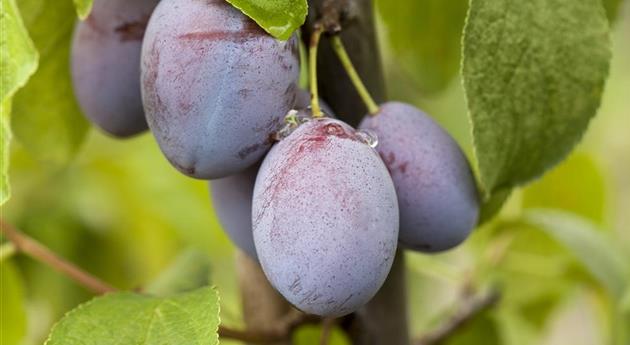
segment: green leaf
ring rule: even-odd
[[[487,311],[475,316],[472,320],[467,321],[462,327],[445,341],[443,343],[446,345],[464,345],[473,344],[496,345],[501,344],[499,329],[497,324],[491,317],[491,313]]]
[[[473,130],[473,136],[481,180],[487,196],[497,190],[510,188],[536,178],[564,158],[581,138],[590,120],[598,109],[611,58],[608,23],[600,0],[545,0],[517,1],[499,0],[493,1],[471,0],[464,37],[463,79]]]
[[[304,23],[307,13],[308,6],[306,0],[226,0],[231,4],[240,10],[246,15],[251,18],[267,32],[278,39],[285,40],[289,39],[294,31]]]
[[[468,0],[452,0],[448,1],[440,0],[378,0],[375,5],[386,27],[385,33],[393,51],[392,58],[401,64],[402,69],[408,73],[422,90],[426,92],[433,92],[443,90],[456,75],[460,66],[461,37],[465,19]]]
[[[23,289],[21,280],[15,267],[10,262],[2,262],[0,265],[0,296],[0,318],[2,321],[0,324],[0,344],[7,345],[15,345],[20,344],[26,333],[26,314],[25,310]]]
[[[95,345],[140,344],[144,345],[185,344],[213,345],[218,344],[219,307],[217,290],[211,287],[207,287],[169,298],[158,298],[127,292],[115,293],[96,298],[72,310],[58,323],[53,328],[46,345]]]
[[[0,100],[3,101],[13,95],[18,89],[24,85],[37,68],[38,59],[38,55],[34,45],[29,37],[17,7],[14,0],[1,0],[2,5],[0,15],[0,31],[2,34],[0,37],[0,69],[2,72],[0,75]]]
[[[603,0],[603,2],[609,22],[613,23],[617,17],[619,10],[620,7],[623,0]]]
[[[12,135],[11,133],[10,126],[11,98],[7,98],[0,103],[0,205],[4,204],[10,197],[9,171],[10,155],[10,143]]]
[[[627,285],[630,281],[630,268],[621,251],[612,238],[608,237],[592,223],[582,217],[566,212],[553,210],[538,209],[527,211],[524,216],[524,222],[548,234],[557,241],[566,247],[588,271],[597,280],[616,298],[621,298]]]
[[[547,208],[560,209],[578,214],[600,224],[604,221],[604,208],[606,197],[605,193],[606,189],[604,178],[594,160],[587,153],[575,153],[555,169],[547,174],[540,180],[527,187],[523,193],[523,207],[528,208]]]
[[[480,213],[478,224],[483,224],[492,219],[495,215],[499,213],[503,206],[510,196],[512,191],[511,189],[504,189],[495,192],[491,197],[484,202],[481,208]]]
[[[25,84],[37,68],[38,60],[38,55],[34,45],[28,34],[14,0],[1,0],[0,16],[0,61],[0,115],[0,205],[4,204],[10,197],[10,190],[8,177],[10,141],[12,137],[10,127],[11,99],[15,92]]]
[[[164,296],[190,291],[210,284],[211,262],[209,256],[202,252],[195,250],[188,250],[183,253],[146,288],[147,292],[155,295]]]
[[[19,5],[29,32],[40,54],[40,67],[27,84],[14,96],[12,126],[16,138],[33,154],[41,160],[57,164],[65,164],[75,155],[84,139],[89,126],[80,111],[74,96],[70,75],[70,63],[69,59],[71,39],[76,17],[73,3],[67,0],[20,0]]]
[[[93,0],[73,0],[74,2],[77,13],[80,19],[86,19],[89,14],[91,10],[93,4]]]

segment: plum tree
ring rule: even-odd
[[[476,183],[467,159],[453,138],[438,124],[423,112],[410,105],[397,102],[389,102],[380,106],[379,112],[373,116],[366,116],[358,128],[372,130],[378,135],[379,141],[377,148],[390,172],[397,192],[400,210],[400,242],[402,246],[415,250],[429,252],[443,251],[453,247],[465,240],[476,224],[479,210],[479,201]]]
[[[251,216],[252,212],[252,201],[254,186],[258,169],[258,165],[254,165],[243,172],[219,179],[213,180],[209,182],[210,191],[214,209],[222,227],[234,244],[247,254],[253,259],[257,259],[257,256],[253,240]]]
[[[259,161],[271,145],[270,136],[281,124],[282,119],[295,104],[299,71],[298,42],[295,36],[287,41],[279,41],[267,34],[255,23],[225,1],[170,0],[161,2],[149,21],[142,51],[142,94],[148,124],[165,156],[181,172],[196,178],[215,179],[239,172]]]
[[[399,215],[395,190],[387,169],[375,150],[363,141],[351,127],[338,120],[323,118],[309,121],[303,124],[287,137],[274,146],[264,160],[258,174],[254,190],[252,217],[254,240],[261,266],[272,285],[291,303],[305,312],[325,316],[341,316],[354,311],[372,298],[386,278],[393,262],[397,245]]]
[[[71,59],[73,83],[76,96],[82,111],[90,121],[105,132],[118,137],[127,137],[146,130],[147,126],[142,106],[140,83],[140,58],[142,41],[148,20],[159,0],[140,0],[136,1],[118,0],[95,0],[91,14],[76,26],[72,46]]]

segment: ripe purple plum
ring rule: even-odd
[[[72,45],[71,66],[74,89],[79,104],[86,117],[104,132],[117,137],[128,137],[148,129],[143,110],[140,86],[140,58],[142,42],[146,26],[151,14],[160,0],[140,0],[136,1],[118,0],[95,0],[90,15],[76,26]]]
[[[286,114],[294,105],[297,97],[299,68],[298,43],[295,35],[287,41],[280,41],[267,34],[254,22],[225,1],[172,0],[160,2],[149,22],[142,50],[142,91],[144,107],[149,126],[165,156],[181,172],[195,178],[216,179],[243,171],[260,160],[271,146],[270,135],[277,130]]]
[[[209,182],[210,191],[214,209],[219,220],[224,230],[233,243],[252,258],[257,260],[257,255],[253,240],[251,216],[252,212],[252,200],[254,187],[258,170],[258,165],[255,165],[240,173],[219,179],[213,180]]]
[[[391,102],[381,105],[379,113],[374,116],[367,116],[358,128],[371,130],[377,134],[379,141],[377,149],[390,172],[396,188],[400,210],[400,243],[403,247],[424,252],[439,252],[455,247],[466,239],[477,223],[479,208],[479,199],[476,183],[467,159],[454,139],[436,122],[420,110],[410,105],[397,102]]]
[[[390,270],[397,246],[399,214],[396,195],[392,180],[377,152],[351,127],[338,120],[323,118],[306,122],[274,146],[264,160],[259,171],[254,190],[252,219],[255,245],[262,268],[272,285],[293,305],[307,313],[332,317],[351,313],[370,300],[382,285]]]

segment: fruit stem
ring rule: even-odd
[[[359,95],[365,104],[370,115],[376,115],[380,109],[371,96],[368,91],[353,65],[339,36],[336,35],[331,37],[331,41],[333,49],[337,55]]]
[[[317,25],[311,35],[309,50],[309,75],[311,99],[311,106],[312,114],[313,118],[319,118],[323,116],[319,103],[318,87],[317,76],[317,52],[320,39],[323,29],[320,25]]]

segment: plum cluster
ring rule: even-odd
[[[221,224],[234,243],[259,263],[272,285],[294,306],[308,313],[326,316],[341,316],[357,310],[374,296],[388,276],[398,246],[431,254],[453,248],[465,240],[477,222],[479,210],[478,190],[468,161],[452,137],[427,115],[409,104],[394,102],[381,104],[377,113],[367,115],[357,130],[334,117],[329,107],[323,107],[328,117],[310,116],[310,94],[298,88],[299,61],[297,36],[283,42],[271,37],[250,19],[224,1],[176,0],[96,0],[90,17],[77,26],[72,51],[72,71],[77,98],[86,116],[103,131],[118,137],[131,136],[149,128],[168,161],[181,172],[192,177],[209,180],[212,201]]]

